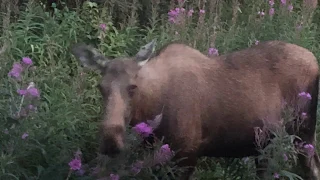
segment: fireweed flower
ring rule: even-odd
[[[306,112],[302,112],[301,115],[302,119],[308,118],[307,117],[307,113]]]
[[[179,14],[180,10],[179,8],[177,8],[170,10],[168,13],[169,18],[169,22],[174,23],[176,23],[176,20]]]
[[[269,11],[269,15],[272,16],[273,16],[275,12],[274,8],[270,8]]]
[[[138,134],[139,134],[145,137],[148,137],[152,132],[153,131],[151,127],[147,124],[143,122],[138,124],[133,128]]]
[[[193,9],[190,9],[187,14],[188,17],[191,17],[193,15],[194,11]]]
[[[166,145],[162,145],[158,152],[155,155],[155,160],[156,164],[159,163],[163,163],[168,162],[171,158],[173,154],[173,153],[170,148],[168,144],[164,144]]]
[[[20,80],[22,71],[23,71],[23,68],[21,64],[19,63],[14,63],[12,69],[9,71],[8,76],[11,77],[16,78],[14,79]]]
[[[311,144],[306,144],[303,146],[308,156],[308,157],[312,157],[314,154],[315,150],[313,145]]]
[[[258,11],[258,15],[263,16],[266,14],[262,11]]]
[[[214,55],[219,55],[218,52],[219,51],[215,48],[209,48],[208,51],[209,56]]]
[[[274,173],[274,176],[272,176],[276,179],[279,179],[280,175],[278,173]]]
[[[29,57],[24,57],[23,56],[22,61],[25,65],[32,65],[33,62],[32,61]]]
[[[107,30],[106,29],[106,24],[103,23],[99,25],[100,29],[103,31]]]
[[[28,133],[24,133],[21,137],[22,139],[26,139],[29,135]]]
[[[137,174],[140,172],[143,167],[143,161],[138,161],[132,165],[131,172],[136,175]]]
[[[38,89],[34,87],[30,87],[24,90],[24,89],[17,90],[17,93],[20,95],[24,95],[22,96],[29,95],[33,97],[40,97],[40,94]]]
[[[272,6],[275,4],[274,1],[275,0],[269,0],[269,5]]]
[[[109,178],[110,176],[110,180],[119,180],[120,179],[119,175],[115,174],[110,174]]]
[[[300,97],[301,97],[311,100],[312,98],[310,94],[305,92],[302,92],[297,95]]]
[[[18,91],[17,89],[17,93],[20,95],[26,95],[27,91],[28,90],[19,89]]]
[[[28,89],[27,88],[28,93],[32,96],[36,97],[40,97],[40,94],[37,88],[33,87],[32,87]]]
[[[200,9],[199,12],[201,14],[205,14],[205,10],[204,9]]]
[[[281,4],[285,5],[286,4],[286,0],[281,0]]]
[[[40,94],[38,89],[34,87],[31,87],[27,89],[27,94],[28,94],[34,97],[40,97]]]
[[[73,159],[67,164],[70,166],[70,169],[75,170],[80,170],[82,164],[81,163],[81,159],[77,158]]]
[[[293,5],[291,3],[288,7],[288,10],[291,12],[293,9]]]

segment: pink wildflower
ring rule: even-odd
[[[28,133],[24,133],[21,137],[22,139],[26,139],[29,135]]]
[[[107,30],[106,29],[106,24],[103,23],[99,25],[100,29],[103,31]]]
[[[274,8],[270,8],[269,11],[269,15],[272,16],[273,16],[275,12]]]
[[[147,124],[143,122],[138,124],[133,128],[138,134],[139,134],[145,137],[148,137],[152,132],[153,131],[151,127]]]
[[[200,9],[199,13],[202,14],[206,13],[205,12],[205,10],[204,9]]]
[[[279,179],[280,175],[278,173],[274,173],[274,176],[272,176],[276,179]]]
[[[307,144],[303,146],[307,153],[308,157],[312,157],[314,154],[315,150],[313,145],[311,144]]]
[[[40,97],[40,94],[37,88],[33,87],[29,87],[31,88],[27,89],[27,93],[31,95],[32,96],[36,97]]]
[[[26,95],[27,91],[22,89],[18,89],[20,90],[17,90],[17,93],[20,95]]]
[[[258,15],[263,16],[266,14],[262,11],[258,11]]]
[[[255,45],[258,45],[259,43],[259,41],[257,40],[255,40]]]
[[[31,65],[33,63],[31,59],[28,57],[24,57],[23,56],[22,61],[25,65]]]
[[[68,165],[69,165],[72,170],[80,170],[82,164],[81,163],[81,159],[77,158],[76,158],[72,160],[71,160]]]
[[[187,16],[190,17],[193,15],[194,11],[193,9],[190,9],[188,12]]]
[[[297,95],[300,97],[305,97],[310,100],[312,99],[312,98],[310,94],[305,92],[302,92]]]
[[[115,174],[110,174],[110,180],[119,180],[120,179],[119,175]]]
[[[269,0],[269,5],[272,6],[275,4],[274,1],[275,0]]]
[[[209,48],[208,53],[210,56],[213,55],[219,55],[218,50],[215,48]]]
[[[281,4],[285,5],[286,4],[286,0],[281,0]]]
[[[302,119],[306,119],[307,117],[307,113],[306,112],[302,112],[301,115]]]
[[[12,69],[9,71],[8,76],[12,77],[18,80],[20,80],[22,71],[23,71],[23,68],[21,64],[19,63],[14,63]]]
[[[168,144],[165,144],[164,146],[163,144],[155,156],[155,159],[156,163],[164,163],[170,160],[173,154]]]
[[[291,3],[288,7],[288,10],[291,12],[293,9],[293,5]]]
[[[23,89],[17,90],[17,93],[20,95],[24,95],[22,96],[26,95],[30,95],[34,97],[40,97],[40,94],[37,88],[33,87],[31,87],[25,90]]]
[[[180,12],[180,8],[175,8],[174,10],[170,10],[168,13],[169,18],[169,22],[174,23],[176,23],[177,18]]]

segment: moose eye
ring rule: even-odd
[[[127,87],[127,91],[128,91],[130,97],[132,97],[134,93],[134,92],[137,87],[136,85],[130,85]]]

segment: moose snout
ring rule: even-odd
[[[113,157],[119,154],[124,148],[124,128],[115,126],[117,127],[113,127],[103,128],[103,133],[100,146],[100,153],[106,155],[112,156]]]

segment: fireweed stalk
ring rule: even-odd
[[[32,66],[33,62],[32,62],[31,58],[27,57],[23,57],[21,61],[22,62],[18,62],[14,63],[12,69],[9,71],[8,76],[14,80],[17,81],[22,81],[23,79],[22,77],[24,72],[28,70]],[[17,113],[18,117],[20,117],[22,109],[23,104],[26,96],[31,98],[31,99],[35,98],[39,98],[40,96],[39,90],[35,87],[35,83],[34,82],[30,82],[27,87],[26,89],[19,89],[18,88],[17,93],[22,96],[21,100],[20,101]],[[28,106],[29,110],[33,110],[36,109],[33,104],[29,104]]]

